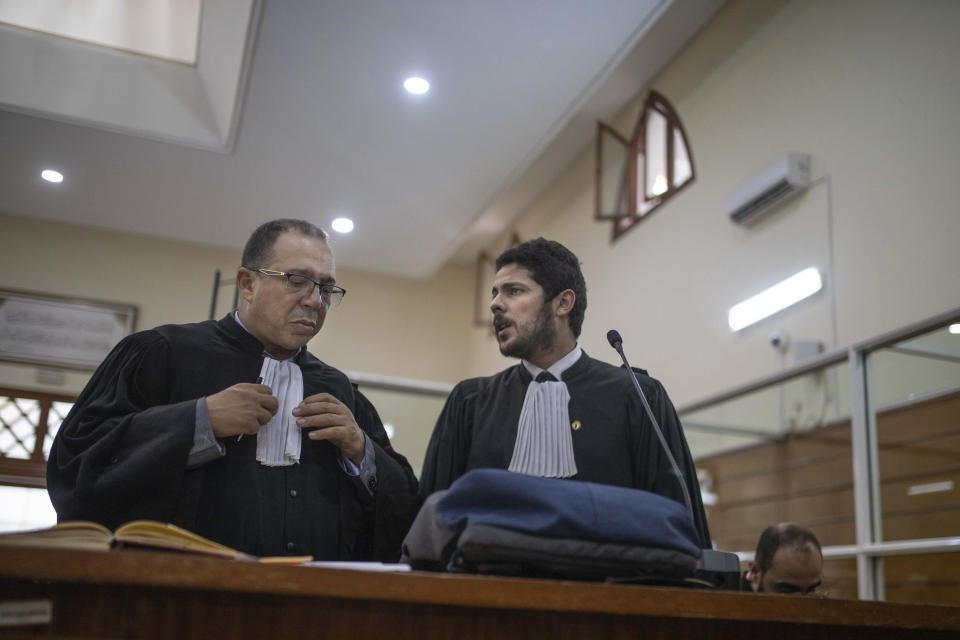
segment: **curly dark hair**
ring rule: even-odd
[[[495,261],[495,268],[499,271],[504,265],[516,264],[526,268],[535,282],[543,288],[545,301],[551,300],[564,290],[569,289],[575,293],[575,303],[569,315],[570,327],[575,337],[579,337],[581,330],[587,304],[586,287],[579,260],[576,255],[559,243],[539,237],[522,243],[501,253]]]
[[[252,269],[260,268],[268,264],[273,257],[273,247],[279,235],[286,232],[293,232],[310,237],[316,237],[326,241],[329,235],[322,229],[307,221],[294,219],[277,219],[262,224],[252,233],[245,246],[241,260],[241,266]]]

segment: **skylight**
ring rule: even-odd
[[[0,0],[0,23],[61,37],[191,65],[196,63],[202,0],[87,0],[80,2],[73,0],[46,0],[42,2],[23,2],[19,0]]]

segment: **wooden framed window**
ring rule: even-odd
[[[686,133],[677,113],[664,96],[652,90],[648,95],[629,141],[603,122],[598,122],[596,146],[595,201],[595,220],[612,222],[612,242],[676,194],[695,179],[693,159]]]
[[[29,487],[45,487],[46,462],[55,435],[75,400],[74,396],[6,389],[0,389],[0,484]]]

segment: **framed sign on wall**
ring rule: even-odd
[[[118,341],[134,331],[137,310],[136,306],[5,290],[0,290],[0,360],[85,370],[94,370]]]

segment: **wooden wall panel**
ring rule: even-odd
[[[838,487],[832,490],[819,492],[815,494],[796,497],[788,497],[784,501],[787,520],[803,523],[819,519],[841,520],[852,517],[854,509],[853,487]]]
[[[939,537],[950,535],[951,529],[956,535],[957,515],[957,509],[949,507],[941,510],[891,515],[884,515],[882,522],[884,540],[903,540],[930,537]]]
[[[888,557],[883,559],[883,569],[886,592],[886,600],[890,602],[960,605],[960,553],[939,553]]]
[[[880,445],[901,442],[911,442],[934,436],[960,433],[960,391],[927,401],[917,403],[882,412],[877,415],[878,441]]]
[[[789,435],[790,446],[784,446],[784,440],[777,440],[723,454],[702,458],[697,461],[697,467],[710,468],[715,477],[725,477],[750,476],[762,472],[773,472],[792,467],[804,466],[814,460],[850,454],[849,422],[843,422],[810,432]],[[762,451],[762,455],[758,455],[758,450]]]
[[[710,521],[710,532],[719,549],[742,551],[754,551],[760,534],[770,523],[784,522],[788,516],[784,511],[771,508],[769,517],[765,517],[757,512],[747,511],[746,515],[751,519],[736,520],[735,514],[723,514],[730,519],[722,520],[722,526],[715,526],[714,521]],[[819,519],[804,524],[814,530],[822,545],[827,546],[851,544],[855,541],[855,527],[853,516],[831,521]],[[708,519],[713,517],[708,514]]]
[[[947,472],[936,472],[913,476],[908,479],[884,482],[881,483],[881,496],[884,513],[890,513],[908,511],[933,510],[945,507],[960,507],[960,469]],[[911,489],[921,489],[945,482],[944,490],[909,495]]]
[[[936,471],[948,471],[960,469],[960,434],[955,435],[951,434],[906,443],[888,444],[881,446],[879,450],[879,466],[881,478],[885,480],[909,477],[930,473]]]
[[[726,478],[721,482],[714,481],[714,490],[719,500],[726,504],[736,504],[768,498],[829,490],[838,484],[852,487],[852,471],[849,454],[840,456],[834,455],[825,458],[813,459],[807,464],[794,465],[784,468],[761,472],[751,475],[743,475]]]
[[[823,564],[824,580],[821,593],[832,598],[858,599],[857,576],[856,560],[852,558],[842,559],[825,559]]]

